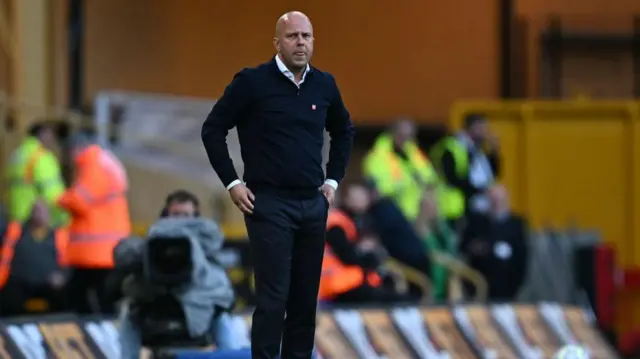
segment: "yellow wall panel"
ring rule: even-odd
[[[633,261],[624,239],[627,228],[624,201],[627,190],[624,185],[627,174],[624,153],[625,149],[624,136],[625,124],[622,119],[606,118],[599,120],[587,119],[583,120],[556,118],[541,119],[537,117],[530,127],[531,139],[528,169],[529,183],[529,218],[534,226],[551,224],[557,228],[566,228],[572,221],[582,228],[597,228],[607,240],[624,246],[620,249],[621,255],[630,254],[630,258],[620,258],[627,262]]]

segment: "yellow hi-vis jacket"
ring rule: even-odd
[[[469,156],[467,148],[454,136],[448,136],[437,143],[430,152],[430,157],[435,165],[436,169],[444,179],[442,166],[442,162],[445,152],[450,152],[454,159],[456,176],[460,178],[467,178],[469,175]],[[465,213],[466,207],[465,196],[462,190],[448,184],[444,180],[445,184],[439,188],[438,195],[440,209],[443,216],[448,219],[460,219]]]
[[[59,162],[54,153],[48,150],[35,137],[28,137],[14,152],[11,157],[6,174],[9,185],[8,198],[8,214],[11,221],[23,223],[28,219],[32,211],[33,206],[37,200],[44,200],[50,208],[53,224],[62,225],[68,222],[68,216],[64,210],[57,206],[56,202],[66,189],[63,181]]]
[[[373,180],[380,195],[392,198],[408,220],[412,221],[416,219],[420,209],[420,202],[426,185],[438,185],[438,177],[431,164],[415,142],[407,142],[404,146],[404,151],[408,157],[408,161],[401,158],[395,153],[391,134],[386,133],[379,136],[365,158],[363,164],[363,171],[366,177]]]

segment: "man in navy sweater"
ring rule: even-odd
[[[274,43],[277,53],[273,60],[254,68],[247,68],[237,73],[205,121],[202,131],[202,138],[212,166],[230,193],[232,200],[244,214],[252,251],[255,270],[257,305],[253,317],[251,338],[253,359],[274,359],[282,349],[282,359],[312,358],[318,290],[322,264],[327,213],[339,181],[343,178],[351,151],[354,129],[333,76],[308,65],[313,51],[313,29],[308,17],[299,12],[289,12],[277,21]],[[245,166],[244,183],[237,177],[226,143],[227,131],[235,126],[238,130],[242,156]],[[330,155],[325,177],[322,166],[323,129],[330,133]]]

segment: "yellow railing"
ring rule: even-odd
[[[472,268],[462,261],[448,254],[434,251],[430,253],[430,259],[435,263],[441,265],[447,269],[450,277],[449,290],[449,300],[453,302],[457,302],[465,300],[463,292],[462,294],[461,282],[466,281],[473,285],[475,289],[474,301],[483,302],[487,300],[488,296],[488,285],[484,276],[478,271]]]
[[[407,283],[411,283],[419,289],[421,293],[420,304],[430,304],[433,298],[432,297],[431,282],[427,276],[421,272],[409,266],[394,259],[390,258],[386,262],[387,267],[392,271],[401,275],[405,282],[400,284],[406,285]],[[395,287],[396,291],[401,292],[407,288],[401,288]]]

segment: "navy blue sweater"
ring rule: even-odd
[[[351,120],[333,76],[328,73],[312,68],[299,88],[278,69],[277,63],[273,60],[254,68],[246,68],[237,73],[204,122],[202,130],[202,139],[211,164],[225,186],[238,178],[228,151],[226,137],[230,129],[237,127],[243,160],[245,165],[244,180],[250,189],[270,189],[293,192],[316,192],[325,180],[322,165],[323,130],[326,128],[330,135],[330,155],[325,177],[339,182],[343,178],[350,155],[354,132]]]

